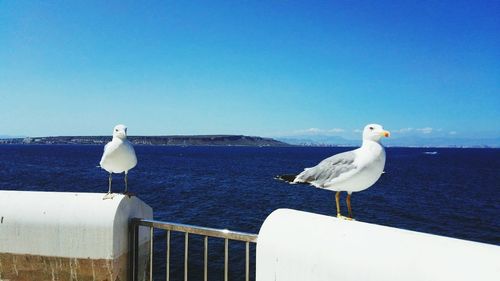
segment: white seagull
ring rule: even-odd
[[[384,148],[379,141],[383,137],[389,137],[390,133],[377,124],[370,124],[364,127],[362,146],[357,149],[337,154],[325,159],[315,166],[307,169],[297,175],[286,175],[278,176],[277,178],[294,184],[301,183],[310,184],[318,188],[336,191],[335,200],[336,198],[337,217],[344,218],[340,213],[340,191],[347,191],[347,196],[346,203],[347,203],[349,219],[352,219],[351,198],[352,193],[364,190],[372,186],[380,177],[384,170],[386,156]]]
[[[136,154],[132,145],[127,139],[127,127],[124,125],[118,125],[114,127],[112,141],[106,144],[100,163],[100,167],[107,171],[109,174],[109,188],[108,192],[103,199],[110,199],[114,197],[111,192],[112,178],[112,173],[125,173],[125,189],[124,194],[128,194],[128,186],[127,179],[128,171],[136,166],[137,162]]]

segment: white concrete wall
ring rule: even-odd
[[[152,209],[146,204],[136,197],[117,195],[112,200],[102,200],[104,194],[90,193],[32,192],[15,191],[0,191],[0,253],[24,254],[45,256],[98,259],[116,259],[128,250],[128,221],[130,217],[153,218]],[[142,239],[148,239],[148,235],[142,235]]]
[[[260,230],[257,247],[256,281],[276,280],[291,281],[297,280],[332,281],[403,280],[407,281],[418,280],[491,280],[500,281],[500,247],[492,245],[438,236],[360,222],[343,220],[332,217],[285,209],[279,209],[268,217]]]

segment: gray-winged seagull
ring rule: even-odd
[[[109,188],[108,192],[103,199],[110,199],[114,197],[111,192],[112,178],[112,173],[125,173],[124,182],[125,180],[125,189],[124,194],[128,194],[128,184],[127,179],[128,171],[136,166],[137,162],[136,154],[132,145],[127,139],[127,127],[124,125],[118,125],[114,127],[112,141],[106,144],[100,163],[100,166],[109,173]]]
[[[349,219],[352,219],[351,198],[352,193],[364,190],[373,185],[379,178],[383,172],[386,158],[385,151],[380,142],[381,137],[387,137],[391,134],[378,124],[368,124],[363,131],[363,139],[362,146],[357,149],[337,154],[325,159],[315,166],[307,169],[297,175],[286,175],[278,176],[277,178],[294,184],[301,183],[310,184],[318,188],[327,189],[332,191],[336,191],[335,197],[336,201],[337,217],[346,218],[341,215],[340,208],[340,191],[347,191],[347,203]]]

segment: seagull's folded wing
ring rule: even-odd
[[[356,165],[354,165],[356,154],[351,151],[341,153],[325,159],[315,166],[311,168],[307,168],[301,173],[296,177],[295,182],[307,182],[312,184],[318,187],[324,187],[324,185],[328,183],[330,184],[337,181],[342,181],[345,177],[349,177],[356,173]]]
[[[100,164],[102,166],[103,161],[118,148],[118,146],[117,144],[113,142],[110,142],[105,145],[103,154],[101,159]]]

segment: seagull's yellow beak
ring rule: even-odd
[[[390,132],[388,131],[383,131],[382,130],[381,135],[385,137],[389,137],[390,136]]]

